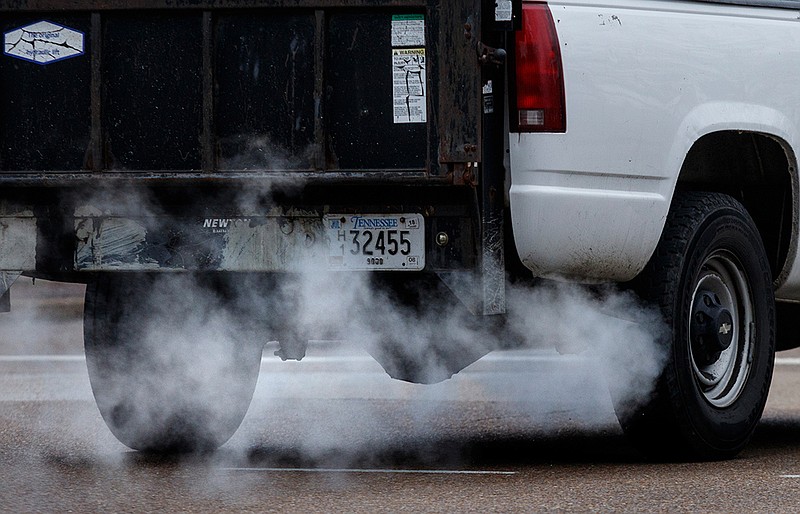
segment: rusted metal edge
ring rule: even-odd
[[[325,121],[323,117],[324,86],[326,37],[326,16],[324,10],[317,10],[315,13],[315,36],[314,59],[314,74],[315,78],[314,91],[314,138],[316,147],[314,151],[314,167],[320,171],[326,169],[326,150],[325,143],[326,139],[325,128]]]
[[[298,172],[294,171],[256,172],[241,171],[205,173],[201,171],[185,172],[110,172],[86,173],[62,172],[34,173],[0,173],[0,186],[35,187],[54,187],[103,183],[152,184],[172,184],[176,185],[190,182],[196,184],[219,182],[236,182],[241,183],[269,181],[279,183],[329,184],[356,183],[450,184],[454,181],[452,176],[432,176],[423,170],[407,170],[405,171],[345,172]]]
[[[101,41],[102,33],[101,16],[97,13],[92,13],[91,18],[91,98],[90,102],[91,114],[90,154],[91,160],[89,167],[92,171],[97,172],[101,171],[105,165],[103,147],[102,114],[102,72],[101,68],[102,58],[102,45],[96,42]]]
[[[331,3],[324,0],[133,0],[113,2],[106,0],[0,0],[0,11],[18,11],[22,10],[33,11],[55,10],[64,11],[98,11],[144,9],[193,9],[197,10],[218,9],[254,8],[266,7],[273,8],[308,8],[312,9],[331,8]],[[369,7],[425,7],[427,3],[423,0],[337,0],[336,8]]]
[[[213,90],[214,80],[213,52],[214,36],[212,13],[206,10],[203,14],[202,28],[203,36],[203,65],[202,82],[203,100],[202,113],[203,123],[201,136],[202,166],[204,173],[212,173],[216,165],[216,160],[214,140],[214,94]]]
[[[480,2],[476,0],[466,0],[458,2],[442,2],[436,44],[437,48],[434,52],[441,64],[436,72],[438,83],[438,113],[437,111],[438,149],[437,160],[440,164],[478,162],[482,160],[482,147],[480,140],[482,118],[480,107],[480,69],[475,48],[476,43],[481,33]]]

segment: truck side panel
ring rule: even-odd
[[[566,88],[567,134],[512,134],[510,142],[512,175],[511,204],[516,243],[525,264],[539,275],[622,281],[632,278],[645,266],[657,244],[684,159],[694,143],[704,135],[723,130],[748,131],[771,135],[791,150],[799,144],[800,92],[796,86],[795,67],[787,63],[800,63],[800,31],[795,12],[789,10],[656,0],[630,0],[611,2],[577,2],[567,0],[550,3],[561,46]],[[800,298],[800,271],[794,262],[786,263],[794,270],[778,292],[784,298]],[[797,245],[796,222],[792,245]]]

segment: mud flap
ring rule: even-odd
[[[453,340],[445,336],[438,339],[426,341],[415,341],[405,344],[386,345],[379,348],[368,348],[369,353],[383,368],[389,376],[395,379],[413,383],[426,384],[438,383],[446,380],[489,353],[494,349],[493,345],[488,341],[477,342],[472,340],[468,341]]]
[[[0,313],[9,312],[11,311],[11,299],[10,289],[12,285],[21,275],[21,271],[5,271],[0,273]]]
[[[409,382],[430,384],[446,380],[498,347],[498,329],[504,318],[500,316],[477,316],[471,313],[460,299],[438,278],[433,275],[404,278],[390,275],[376,277],[375,290],[389,291],[388,301],[394,305],[393,310],[406,322],[391,332],[383,332],[380,337],[366,345],[366,349],[392,378]],[[375,318],[379,317],[381,313],[375,312]],[[386,301],[377,303],[386,306]]]

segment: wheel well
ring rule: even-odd
[[[794,158],[789,156],[791,152],[785,143],[771,136],[759,133],[726,131],[709,134],[698,140],[688,153],[679,177],[677,189],[718,192],[731,195],[742,203],[753,218],[763,240],[774,279],[779,283],[786,277],[781,276],[790,252],[793,233],[793,186]]]

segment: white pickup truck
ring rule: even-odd
[[[753,431],[767,399],[775,350],[796,347],[800,341],[785,329],[800,313],[792,303],[800,300],[800,264],[798,260],[798,184],[796,155],[800,141],[800,97],[791,63],[800,62],[798,1],[679,1],[664,0],[562,1],[523,4],[523,31],[516,36],[516,99],[512,97],[510,148],[510,200],[512,229],[521,260],[538,276],[625,282],[660,307],[673,332],[670,359],[659,383],[657,397],[646,407],[620,417],[626,431],[651,450],[661,447],[664,455],[727,456],[738,451]],[[540,78],[527,78],[520,70],[534,69]]]
[[[616,405],[624,429],[645,452],[667,458],[723,458],[735,455],[750,439],[766,402],[776,351],[800,345],[785,329],[799,312],[797,151],[800,140],[800,91],[794,78],[800,58],[800,0],[565,0],[546,2],[458,0],[221,0],[124,2],[37,0],[0,0],[5,48],[0,64],[0,264],[6,310],[10,308],[8,288],[21,275],[87,283],[85,334],[88,369],[98,406],[113,434],[132,448],[153,451],[195,450],[221,445],[236,429],[250,403],[265,339],[278,338],[282,359],[302,359],[308,334],[294,324],[303,297],[292,284],[301,263],[338,274],[368,274],[377,286],[418,315],[465,307],[478,318],[501,319],[506,310],[505,276],[619,284],[659,307],[672,334],[663,343],[669,355],[653,396],[643,403]],[[369,350],[394,378],[420,382],[444,380],[495,347],[463,346],[445,329],[411,345],[405,333],[389,334]],[[221,316],[231,326],[261,324],[265,337],[238,337],[219,348],[207,340],[208,322]],[[182,322],[193,331],[179,338],[162,327]],[[189,292],[200,288],[215,300],[187,301]],[[458,305],[444,308],[444,292],[458,299]],[[200,371],[196,355],[209,356]]]

